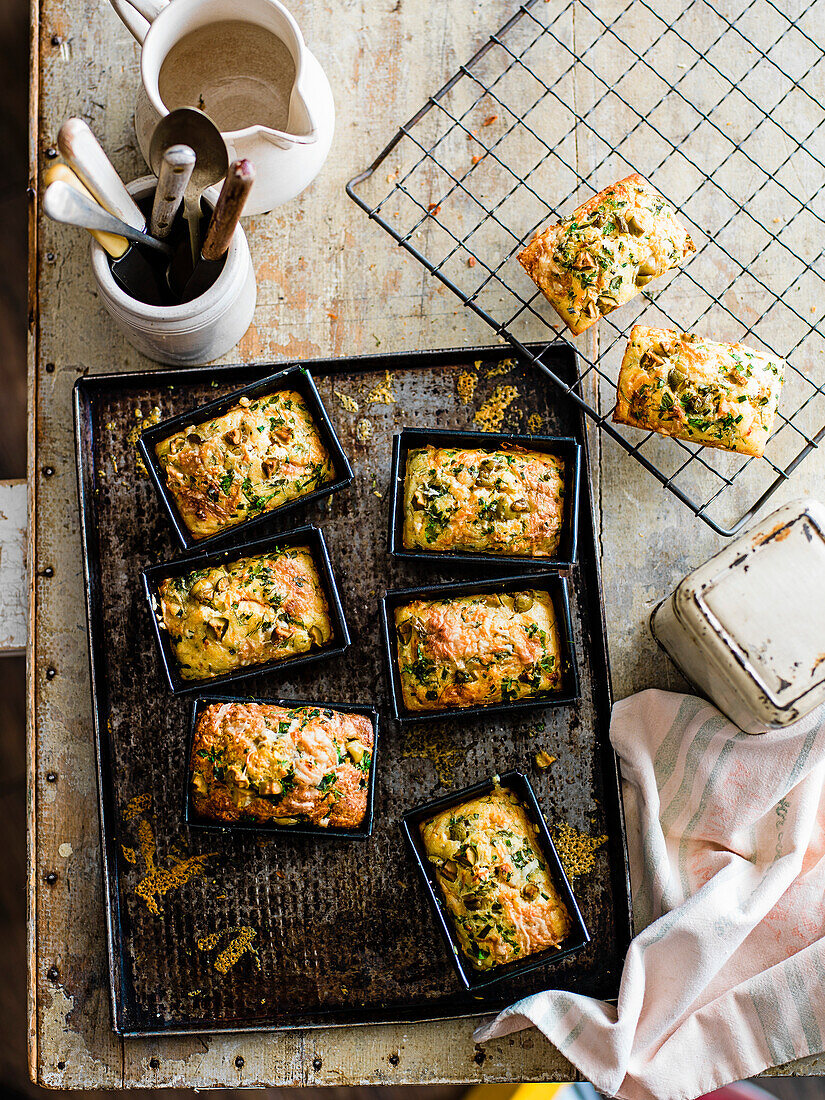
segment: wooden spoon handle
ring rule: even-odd
[[[87,124],[81,118],[69,118],[62,126],[58,134],[58,146],[62,154],[98,202],[111,214],[138,230],[144,231],[146,223],[141,211],[131,197],[117,172]]]
[[[196,156],[192,148],[184,144],[176,144],[168,147],[164,152],[159,174],[150,221],[150,233],[158,239],[167,238],[195,166]]]
[[[208,231],[201,251],[202,259],[210,261],[217,260],[227,251],[247,198],[255,179],[255,167],[249,160],[244,159],[233,162],[230,166],[212,216]]]

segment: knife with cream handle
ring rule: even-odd
[[[66,164],[54,164],[47,169],[44,174],[44,184],[46,188],[53,182],[64,182],[89,199],[94,198],[77,176]],[[129,242],[122,236],[98,230],[90,229],[90,233],[113,259],[118,259],[124,254],[129,246]]]

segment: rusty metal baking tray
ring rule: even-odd
[[[378,599],[385,590],[457,579],[456,570],[391,559],[386,544],[392,439],[403,427],[489,430],[573,436],[585,447],[583,416],[552,384],[496,347],[316,361],[308,364],[356,475],[349,488],[293,511],[286,523],[314,522],[324,529],[353,642],[346,654],[310,667],[256,679],[255,694],[376,706],[383,732],[376,784],[374,835],[357,846],[348,840],[213,834],[185,828],[180,811],[191,697],[170,697],[157,658],[140,579],[140,569],[173,556],[175,538],[151,484],[138,467],[134,442],[148,419],[168,416],[272,373],[273,364],[169,370],[82,378],[75,388],[75,412],[114,1029],[124,1035],[251,1030],[436,1019],[483,1014],[543,987],[549,976],[539,971],[505,980],[485,994],[463,990],[448,960],[400,826],[403,813],[416,805],[511,768],[530,774],[593,940],[552,970],[555,986],[608,998],[616,995],[631,928],[628,877],[617,765],[607,737],[611,697],[586,450],[582,471],[578,561],[570,568],[571,610],[581,683],[581,701],[537,712],[399,727],[391,718],[380,646]],[[577,367],[570,347],[558,344],[543,353],[556,371],[573,382]],[[557,759],[544,772],[536,769],[533,756],[542,749]],[[468,566],[461,576],[494,575]]]

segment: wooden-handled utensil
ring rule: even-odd
[[[126,188],[117,172],[89,127],[81,118],[69,118],[62,126],[58,134],[58,148],[76,174],[104,210],[136,231],[142,232],[146,227],[146,219]],[[169,304],[168,285],[165,278],[165,271],[153,264],[137,249],[130,247],[111,264],[112,275],[127,294],[147,304],[159,306]],[[140,239],[146,244],[145,236]]]
[[[74,172],[65,164],[53,164],[45,171],[43,179],[46,188],[54,182],[63,182],[72,187],[77,191],[93,201],[93,197]],[[130,246],[129,242],[125,237],[93,229],[89,229],[90,233],[98,242],[112,259],[116,260],[123,256]]]
[[[164,239],[168,236],[190,180],[196,161],[195,151],[189,146],[184,144],[171,145],[163,152],[150,221],[150,234],[159,239]]]
[[[157,240],[110,214],[99,205],[91,196],[83,194],[66,182],[57,180],[48,186],[43,197],[43,209],[52,220],[88,229],[116,234],[157,251],[169,257],[173,256],[173,250],[170,245]]]
[[[170,285],[174,291],[181,286],[180,301],[185,302],[190,301],[204,293],[213,283],[222,269],[224,259],[255,178],[255,167],[249,160],[243,159],[234,162],[230,165],[210,222],[198,260],[188,277],[182,277],[188,266],[188,257],[186,248],[179,250],[170,269]]]
[[[163,153],[170,145],[185,143],[194,150],[196,157],[195,166],[184,194],[184,214],[189,228],[191,251],[191,262],[195,263],[200,252],[201,197],[206,189],[222,180],[228,170],[229,160],[226,146],[219,129],[205,113],[195,108],[184,107],[174,110],[160,120],[153,133],[150,145],[150,165],[154,174],[159,175]]]

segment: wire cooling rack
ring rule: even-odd
[[[397,133],[371,166],[348,183],[347,191],[357,204],[491,327],[556,382],[612,438],[718,533],[730,536],[746,523],[825,436],[825,251],[825,131],[823,39],[825,0],[749,0],[562,0],[528,0]],[[574,341],[581,369],[577,385],[565,384],[524,344],[561,337],[567,331],[515,259],[535,230],[566,215],[601,188],[634,171],[644,176],[675,205],[698,247],[696,255]],[[616,379],[629,329],[643,316],[648,325],[696,331],[715,339],[761,345],[789,362],[779,415],[764,457],[750,459],[611,424]]]

